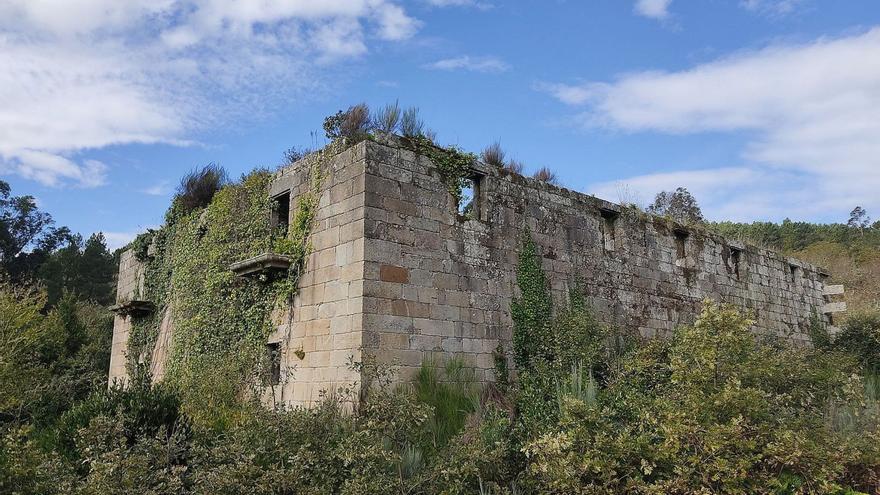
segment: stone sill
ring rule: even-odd
[[[234,263],[230,265],[230,270],[240,277],[258,278],[262,278],[288,271],[292,261],[290,257],[283,255],[272,253],[264,253],[252,258]]]
[[[138,317],[150,315],[155,310],[155,306],[152,302],[141,300],[133,300],[129,301],[121,302],[108,308],[113,312],[121,316],[129,316]]]

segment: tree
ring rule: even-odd
[[[49,254],[37,271],[37,277],[45,286],[48,296],[48,304],[53,307],[65,292],[71,292],[80,299],[94,302],[103,305],[109,305],[113,300],[113,283],[116,264],[113,254],[108,251],[103,234],[96,233],[83,243],[81,235],[74,235],[69,244]]]
[[[12,196],[11,189],[7,182],[0,180],[0,268],[10,275],[13,281],[18,281],[32,277],[36,269],[53,250],[71,241],[70,230],[65,227],[55,227],[51,215],[38,209],[35,199],[31,196]]]
[[[871,225],[871,220],[864,208],[860,206],[856,206],[850,213],[850,217],[847,223],[848,227],[859,229],[862,234],[864,233],[864,229]]]
[[[696,199],[686,188],[678,187],[673,192],[667,191],[662,191],[655,196],[655,200],[648,208],[648,212],[657,215],[669,217],[682,223],[691,224],[705,223],[705,219]]]

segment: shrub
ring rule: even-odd
[[[481,158],[484,163],[501,168],[505,167],[505,153],[501,147],[500,143],[496,141],[485,148],[481,153]]]
[[[181,208],[184,214],[207,206],[215,195],[228,181],[226,170],[213,162],[201,168],[191,171],[182,178],[174,202]]]
[[[326,137],[331,140],[344,139],[348,144],[352,144],[362,141],[368,137],[371,123],[369,109],[365,103],[360,103],[350,107],[345,111],[340,111],[336,114],[325,119],[324,126]]]
[[[127,445],[132,446],[141,438],[153,437],[161,431],[171,434],[179,423],[189,422],[180,412],[180,401],[175,391],[162,384],[151,386],[151,376],[140,366],[137,373],[131,377],[127,385],[115,383],[109,388],[101,388],[63,415],[57,426],[58,444],[60,452],[70,460],[82,459],[87,450],[93,450],[96,446],[78,441],[78,433],[81,429],[86,428],[97,418],[105,417],[118,424],[115,427]]]
[[[832,348],[855,355],[865,369],[875,372],[880,372],[880,312],[867,312],[849,316],[843,326],[840,333],[835,336],[833,340]]]
[[[373,122],[373,127],[377,130],[384,133],[391,134],[395,133],[399,127],[401,116],[401,111],[398,102],[395,101],[395,103],[386,105],[376,112]]]
[[[426,359],[422,364],[412,383],[415,398],[420,402],[431,407],[432,412],[427,423],[429,444],[424,446],[435,450],[444,448],[451,439],[461,431],[468,416],[476,410],[479,404],[479,392],[472,371],[465,369],[461,359],[450,359],[441,370],[432,359]]]
[[[523,163],[517,160],[511,159],[505,164],[504,168],[509,172],[517,174],[522,175],[525,167]]]
[[[403,136],[410,138],[419,137],[424,135],[424,123],[419,116],[419,109],[416,107],[410,107],[403,112],[400,121],[400,130]]]
[[[538,180],[552,184],[558,184],[558,179],[556,173],[546,167],[543,167],[533,174],[533,178]]]
[[[283,154],[283,159],[281,167],[286,167],[292,165],[310,154],[314,152],[311,148],[299,147],[294,146],[286,150]]]
[[[857,435],[834,430],[825,419],[828,405],[858,404],[861,397],[846,360],[821,359],[805,350],[791,349],[760,342],[748,331],[752,323],[729,307],[707,303],[695,325],[678,329],[670,341],[655,341],[628,353],[620,370],[613,373],[607,387],[599,390],[596,406],[571,394],[564,404],[557,429],[532,439],[527,446],[529,488],[542,493],[602,492],[627,493],[742,493],[771,492],[793,486],[806,493],[831,493],[849,486],[858,488],[871,481],[880,458],[865,459],[863,452],[877,452],[871,445],[877,440],[876,421]],[[864,466],[870,474],[853,472],[851,465]]]

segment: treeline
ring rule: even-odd
[[[849,247],[868,247],[875,248],[880,246],[880,228],[865,226],[861,227],[848,225],[843,223],[821,224],[806,222],[793,221],[786,219],[781,223],[765,222],[739,223],[726,221],[709,223],[709,227],[727,237],[751,241],[761,246],[786,252],[800,251],[814,244],[821,242],[833,242]]]

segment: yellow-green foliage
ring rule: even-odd
[[[707,303],[696,325],[679,329],[671,341],[652,341],[626,357],[594,405],[569,396],[556,431],[534,438],[527,446],[529,479],[538,493],[834,493],[847,486],[869,490],[876,486],[880,457],[876,416],[856,431],[838,429],[828,412],[832,407],[859,406],[862,388],[852,360],[840,355],[824,355],[801,349],[790,349],[757,341],[749,331],[750,322],[730,307]]]

